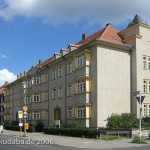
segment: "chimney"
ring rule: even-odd
[[[109,23],[105,25],[107,26],[106,27],[113,24]]]
[[[39,61],[39,64],[43,63],[42,62],[41,58]]]
[[[82,40],[86,39],[88,36],[88,35],[84,33],[82,36]]]

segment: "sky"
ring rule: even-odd
[[[11,82],[16,79],[16,75],[24,71],[29,69],[37,64],[39,59],[44,60],[52,56],[55,52],[59,52],[61,48],[65,48],[68,47],[68,44],[72,44],[77,42],[81,40],[82,34],[85,33],[89,35],[101,29],[108,23],[110,23],[114,26],[120,30],[124,29],[132,20],[136,14],[140,15],[149,25],[150,23],[150,16],[149,18],[150,10],[149,8],[150,4],[150,0],[0,0],[0,86],[4,84],[5,81]]]

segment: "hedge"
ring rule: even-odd
[[[9,130],[16,131],[20,131],[20,127],[19,126],[11,125],[6,125],[5,124],[4,129]],[[29,130],[26,131],[28,132],[35,132],[35,128],[33,126],[29,126]],[[22,131],[24,131],[24,127],[22,127]]]
[[[44,128],[43,129],[43,130],[45,134],[58,135],[70,136],[75,137],[80,137],[91,138],[95,138],[99,137],[100,133],[101,132],[96,129],[92,129],[76,128],[56,128],[46,127]]]

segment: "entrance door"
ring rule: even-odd
[[[59,108],[55,108],[54,111],[54,120],[61,120],[61,109]]]

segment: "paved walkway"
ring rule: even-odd
[[[27,139],[38,140],[54,139],[55,143],[55,144],[65,146],[75,147],[80,148],[100,149],[120,148],[133,147],[142,146],[142,144],[135,144],[131,143],[131,139],[127,139],[119,140],[108,141],[96,139],[77,138],[71,137],[59,136],[49,135],[41,133],[27,133],[28,136]],[[4,132],[0,134],[13,136],[18,137],[20,136],[20,133],[16,131],[4,130]],[[150,145],[150,140],[148,140],[148,141]]]

